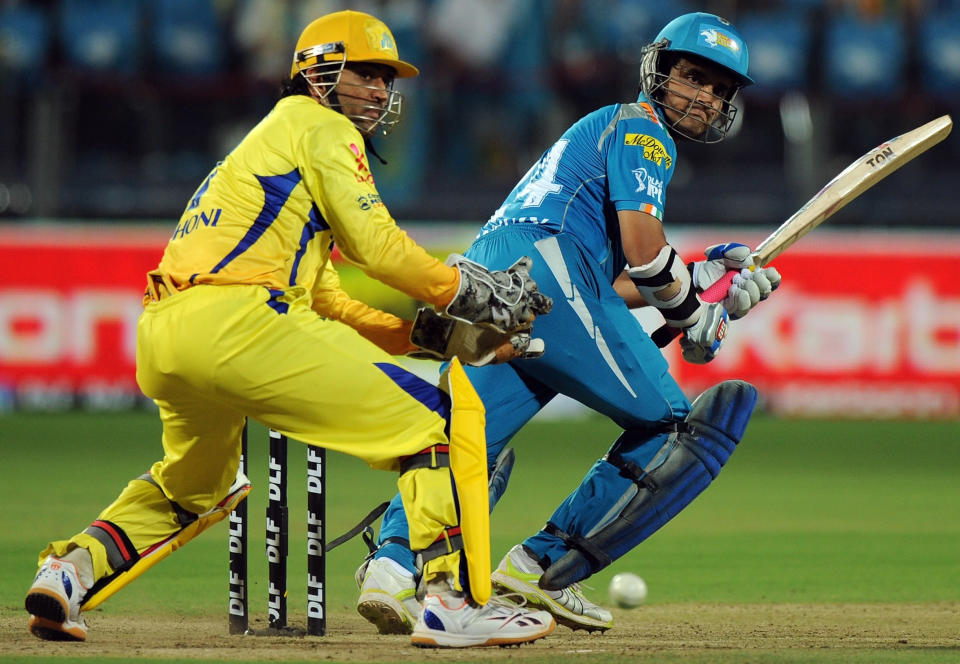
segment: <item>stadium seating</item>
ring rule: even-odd
[[[831,15],[824,35],[823,54],[824,84],[827,90],[840,100],[857,100],[866,101],[893,97],[903,92],[905,80],[906,50],[906,39],[904,26],[898,18],[889,16],[873,19],[865,19],[852,11]]]
[[[737,26],[749,47],[750,59],[750,72],[757,85],[749,91],[752,96],[778,96],[785,92],[805,89],[809,81],[811,33],[808,14],[799,10],[782,10],[757,14],[751,14],[737,21]]]
[[[224,66],[225,42],[222,24],[211,0],[155,0],[149,4],[149,41],[155,69],[161,73],[194,76],[202,76],[217,73]]]
[[[59,44],[68,68],[101,73],[133,74],[140,70],[142,52],[140,48],[143,4],[141,0],[62,0],[59,4],[60,9],[58,30]]]
[[[45,61],[50,37],[49,20],[42,9],[25,5],[9,5],[0,9],[0,67],[5,72],[18,76],[37,71],[37,66]]]
[[[960,6],[952,10],[932,13],[923,17],[918,26],[916,43],[920,78],[923,91],[935,98],[943,100],[957,100],[960,96]]]

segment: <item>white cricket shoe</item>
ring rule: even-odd
[[[556,624],[552,616],[546,611],[530,611],[494,598],[484,606],[473,605],[461,593],[445,592],[441,594],[428,594],[424,600],[422,612],[413,630],[411,641],[413,645],[421,647],[448,647],[452,648],[517,645],[542,638],[554,631]]]
[[[525,551],[522,545],[516,545],[507,553],[491,576],[494,586],[501,590],[522,595],[525,599],[528,605],[542,609],[552,614],[559,623],[575,630],[580,629],[605,631],[613,626],[613,618],[610,612],[587,599],[580,589],[579,584],[574,584],[559,591],[550,591],[539,588],[538,582],[544,571],[536,560]]]
[[[25,608],[31,615],[28,625],[30,632],[39,638],[46,640],[69,641],[85,641],[88,629],[80,612],[80,603],[87,590],[80,582],[76,566],[71,562],[57,558],[51,555],[43,563],[25,599]]]
[[[377,627],[379,634],[410,634],[420,614],[421,606],[416,597],[416,583],[412,574],[400,565],[389,558],[369,559],[357,570],[356,579],[361,592],[357,602],[357,612]]]

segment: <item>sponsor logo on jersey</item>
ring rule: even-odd
[[[624,145],[639,146],[643,148],[643,158],[663,167],[668,170],[672,167],[672,158],[662,143],[654,137],[645,134],[627,133],[625,137]]]
[[[351,143],[349,147],[354,156],[357,168],[357,172],[355,176],[358,182],[365,183],[374,184],[374,178],[369,168],[366,157],[365,152],[359,148],[355,143]]]
[[[641,167],[632,171],[636,179],[638,184],[636,192],[645,192],[650,198],[655,198],[658,203],[662,204],[663,181],[648,174],[646,168]]]
[[[361,210],[369,210],[373,208],[383,206],[381,198],[378,194],[362,194],[357,197],[357,203]]]

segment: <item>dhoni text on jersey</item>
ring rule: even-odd
[[[171,240],[175,240],[188,235],[195,230],[201,225],[206,226],[216,227],[222,212],[222,208],[214,208],[208,211],[202,211],[180,222],[172,235]]]

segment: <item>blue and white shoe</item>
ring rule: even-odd
[[[28,625],[29,631],[40,639],[62,641],[85,641],[87,634],[87,628],[84,620],[80,613],[80,603],[87,590],[80,582],[76,566],[71,562],[49,555],[42,565],[25,599],[25,608],[31,615]]]
[[[445,647],[454,648],[515,645],[534,641],[548,635],[554,631],[556,624],[552,616],[547,611],[531,611],[494,598],[484,606],[476,606],[460,593],[450,591],[439,594],[428,594],[424,600],[422,612],[413,630],[411,641],[413,645],[423,647]]]

